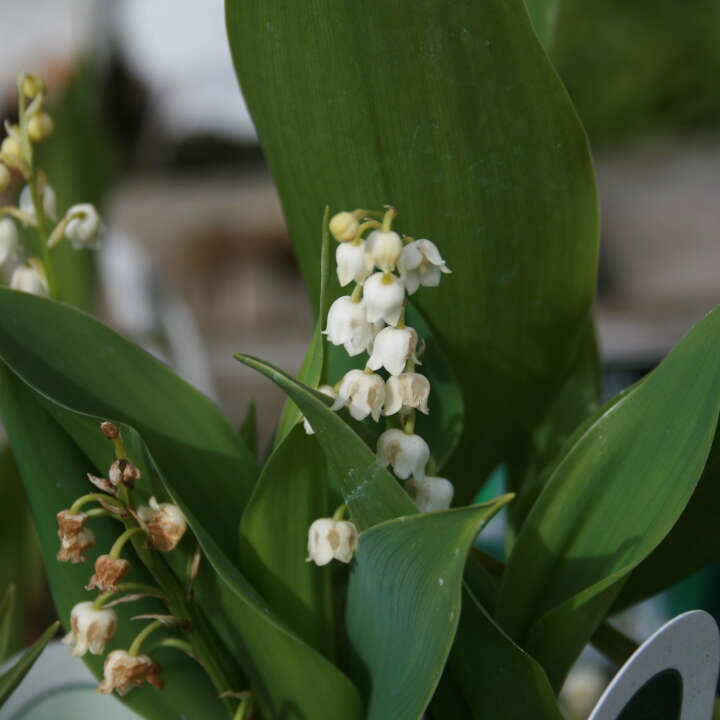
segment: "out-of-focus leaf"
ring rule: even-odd
[[[375,524],[403,515],[417,514],[417,508],[400,486],[396,479],[381,465],[376,456],[345,422],[328,408],[329,398],[309,388],[269,363],[247,355],[235,354],[238,360],[262,373],[282,388],[297,405],[310,422],[325,453],[330,471],[334,474],[355,523],[361,531]]]
[[[245,444],[256,459],[258,450],[257,421],[257,413],[254,399],[251,398],[248,407],[245,418],[239,430],[240,435]]]
[[[552,42],[557,13],[560,0],[526,0],[527,8],[535,31],[543,46],[547,48]]]
[[[0,663],[7,657],[11,633],[11,627],[15,610],[15,605],[16,587],[10,584],[0,605]]]
[[[629,573],[663,540],[685,508],[701,475],[714,437],[720,403],[720,310],[715,310],[693,328],[656,370],[592,422],[558,464],[520,532],[504,575],[496,610],[499,625],[541,662],[556,689],[570,666],[616,598]]]
[[[302,3],[249,0],[226,0],[227,24],[236,69],[275,181],[311,296],[317,298],[319,245],[314,226],[328,203],[334,211],[392,203],[399,211],[397,227],[406,234],[435,240],[453,272],[436,288],[423,288],[412,298],[427,319],[459,381],[466,408],[464,436],[446,473],[457,485],[457,503],[469,502],[487,475],[542,416],[567,373],[595,292],[598,221],[595,183],[585,135],[563,87],[535,35],[522,0],[396,2],[363,4],[347,0],[312,0]]]
[[[346,613],[346,621],[350,645],[352,674],[367,697],[367,720],[416,720],[421,717],[441,676],[459,620],[463,570],[468,550],[481,527],[513,497],[503,496],[492,502],[461,509],[400,518],[377,525],[361,534],[358,551],[351,570]]]
[[[56,620],[10,669],[0,676],[0,707],[5,703],[8,698],[29,671],[45,647],[57,632],[60,623]]]
[[[333,656],[333,618],[330,567],[319,568],[306,562],[308,529],[313,520],[328,515],[326,460],[315,438],[307,435],[301,425],[296,425],[272,454],[263,469],[254,492],[243,514],[240,526],[240,545],[242,566],[250,581],[282,620],[310,645],[329,657]]]

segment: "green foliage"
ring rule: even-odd
[[[16,590],[15,585],[10,585],[7,590],[0,606],[0,662],[4,661],[8,654],[12,623],[14,619]]]

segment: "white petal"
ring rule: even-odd
[[[421,512],[433,512],[448,509],[452,501],[454,494],[454,487],[446,478],[427,476],[424,479],[412,478],[405,484],[405,489],[408,494],[413,500]]]
[[[439,267],[431,266],[422,269],[419,274],[420,285],[429,287],[435,287],[439,286],[441,277],[441,271]]]
[[[373,351],[367,365],[372,369],[377,369],[382,366],[392,375],[397,375],[403,372],[408,359],[413,356],[417,341],[417,334],[411,327],[402,328],[386,327],[378,333],[373,344]]]
[[[428,262],[436,266],[445,265],[445,262],[441,256],[437,246],[432,241],[425,239],[420,239],[415,241],[420,252]]]
[[[363,289],[363,298],[365,305],[367,320],[372,323],[382,320],[393,326],[397,324],[402,312],[405,295],[405,288],[396,276],[389,276],[389,282],[384,282],[385,273],[379,272],[370,276],[365,282]]]
[[[313,522],[308,531],[308,560],[312,560],[316,565],[321,566],[328,564],[333,558],[333,550],[328,539],[329,534],[335,525],[335,521],[329,518],[322,518]]]
[[[336,254],[337,272],[339,283],[343,287],[353,281],[362,283],[372,271],[373,267],[366,256],[364,242],[358,244],[350,243],[342,243],[337,247]]]
[[[398,262],[398,267],[402,273],[415,269],[421,264],[423,257],[416,240],[405,246],[402,251],[400,258]]]
[[[377,456],[384,465],[392,464],[394,473],[401,479],[406,479],[413,475],[421,479],[425,477],[425,467],[429,459],[429,448],[424,440],[418,435],[409,435],[398,429],[386,430],[378,439]]]
[[[408,295],[414,294],[420,286],[420,273],[416,270],[412,270],[404,273],[401,277],[407,291]]]
[[[368,237],[366,243],[366,252],[372,264],[385,271],[390,271],[394,269],[403,249],[402,241],[397,233],[389,231],[374,230]]]
[[[14,222],[9,218],[2,218],[0,221],[0,267],[7,260],[13,256],[17,250],[19,238],[17,228]]]
[[[336,531],[339,535],[340,541],[338,546],[334,552],[334,558],[344,563],[349,563],[352,559],[357,548],[358,536],[357,530],[354,524],[348,521],[337,521],[335,527]]]

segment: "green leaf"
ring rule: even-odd
[[[251,493],[258,471],[252,456],[237,433],[212,403],[162,364],[88,315],[57,302],[0,287],[0,357],[32,387],[61,404],[94,415],[128,423],[140,432],[157,461],[182,491],[216,541],[231,558],[236,558],[238,517]],[[207,492],[207,478],[212,478],[213,492]]]
[[[0,663],[7,657],[15,608],[15,603],[16,589],[15,585],[10,585],[0,606]]]
[[[561,0],[526,0],[527,7],[533,26],[538,38],[546,49],[551,45],[553,39],[558,8]]]
[[[29,671],[50,640],[53,638],[57,631],[60,623],[57,621],[52,624],[9,670],[0,676],[0,707],[6,702],[8,698]]]
[[[258,447],[257,424],[257,413],[255,401],[252,397],[248,405],[248,407],[245,418],[239,430],[240,435],[244,443],[248,448],[254,457],[257,459]]]
[[[361,531],[375,524],[403,515],[417,514],[417,508],[400,486],[396,479],[381,465],[376,456],[353,430],[350,426],[328,408],[329,398],[307,387],[270,363],[246,355],[236,354],[238,360],[262,373],[285,391],[309,420],[326,455],[329,468],[338,483],[354,521]]]
[[[472,507],[395,519],[375,526],[361,534],[358,551],[351,570],[346,613],[353,674],[368,699],[367,720],[416,720],[421,717],[441,676],[459,620],[463,569],[469,548],[482,526],[513,497],[503,496],[494,501]]]
[[[348,0],[315,0],[289,4],[280,0],[226,0],[227,26],[236,70],[275,181],[311,296],[317,298],[319,246],[314,226],[328,203],[334,211],[392,203],[400,211],[396,226],[408,235],[435,240],[453,272],[436,288],[423,288],[412,297],[430,324],[459,381],[466,408],[464,436],[446,472],[457,486],[457,503],[467,503],[490,472],[542,416],[567,373],[595,292],[598,216],[595,183],[585,135],[563,87],[534,34],[522,0],[394,2],[363,4]]]
[[[568,668],[612,604],[630,572],[667,536],[691,497],[707,459],[715,432],[720,402],[720,310],[715,310],[691,330],[655,371],[587,425],[558,465],[531,511],[516,541],[499,593],[497,615],[500,625],[544,666],[555,688],[559,687]]]
[[[327,478],[324,456],[314,437],[306,435],[301,425],[296,425],[269,458],[262,472],[253,495],[244,511],[240,525],[241,561],[248,578],[281,619],[309,644],[327,656],[333,658],[333,616],[330,568],[320,568],[306,562],[308,529],[313,520],[328,515]]]

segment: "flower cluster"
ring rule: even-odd
[[[436,245],[428,239],[414,239],[397,233],[392,228],[397,212],[388,206],[384,213],[362,210],[338,213],[330,219],[329,230],[339,243],[336,252],[337,277],[341,287],[356,283],[353,292],[334,301],[328,312],[325,334],[332,344],[343,347],[351,358],[366,352],[368,357],[364,370],[350,369],[334,387],[322,386],[321,391],[333,399],[331,410],[347,408],[352,418],[362,421],[369,416],[377,423],[383,415],[393,425],[379,436],[376,455],[385,466],[390,465],[398,478],[406,481],[404,488],[423,513],[449,508],[453,495],[453,486],[448,480],[428,474],[427,467],[431,464],[430,450],[425,440],[414,432],[416,411],[428,415],[429,380],[417,370],[422,350],[416,330],[405,324],[406,299],[422,286],[434,287],[439,285],[442,275],[450,272]],[[309,558],[321,566],[333,558],[349,562],[357,542],[357,532],[352,523],[335,518],[318,519],[310,528],[308,544]],[[381,369],[389,373],[387,379],[378,373]],[[312,432],[311,425],[305,420],[306,431]]]
[[[10,286],[14,289],[40,295],[54,295],[55,282],[52,251],[65,237],[75,250],[96,247],[101,229],[101,219],[95,207],[87,203],[72,205],[58,222],[56,197],[44,174],[36,169],[34,163],[34,146],[51,136],[54,124],[51,115],[43,109],[46,90],[42,80],[32,75],[20,75],[18,79],[18,125],[5,122],[6,136],[0,145],[0,193],[13,183],[13,173],[20,177],[24,185],[20,191],[17,205],[0,206],[0,269],[7,269],[10,279]],[[27,228],[33,228],[40,237],[41,257],[34,256],[35,248],[23,246],[16,222]]]
[[[160,503],[152,496],[148,504],[135,507],[132,501],[132,491],[143,474],[126,456],[119,430],[114,424],[105,421],[101,428],[106,437],[114,442],[116,459],[109,468],[107,479],[88,474],[89,481],[102,491],[82,495],[70,507],[57,513],[58,531],[61,545],[57,557],[58,561],[78,563],[86,560],[85,554],[96,544],[95,534],[86,526],[91,517],[110,517],[123,523],[125,528],[108,552],[97,557],[86,590],[98,589],[101,593],[92,601],[80,602],[73,607],[70,618],[70,631],[62,642],[70,646],[73,656],[81,656],[88,652],[100,656],[114,636],[118,625],[118,616],[111,606],[120,602],[129,602],[148,596],[162,598],[165,594],[160,588],[132,582],[123,582],[132,569],[131,562],[121,556],[124,546],[134,537],[144,534],[146,551],[170,552],[178,545],[186,530],[186,521],[180,509],[171,503]],[[146,681],[162,689],[161,667],[148,656],[140,654],[141,642],[154,630],[168,623],[168,619],[177,620],[176,625],[182,624],[183,619],[163,615],[142,630],[128,650],[116,649],[109,653],[104,664],[104,678],[98,687],[99,692],[108,693],[115,689],[122,695]],[[83,507],[95,502],[99,506],[84,512]],[[131,593],[112,600],[118,593]]]

